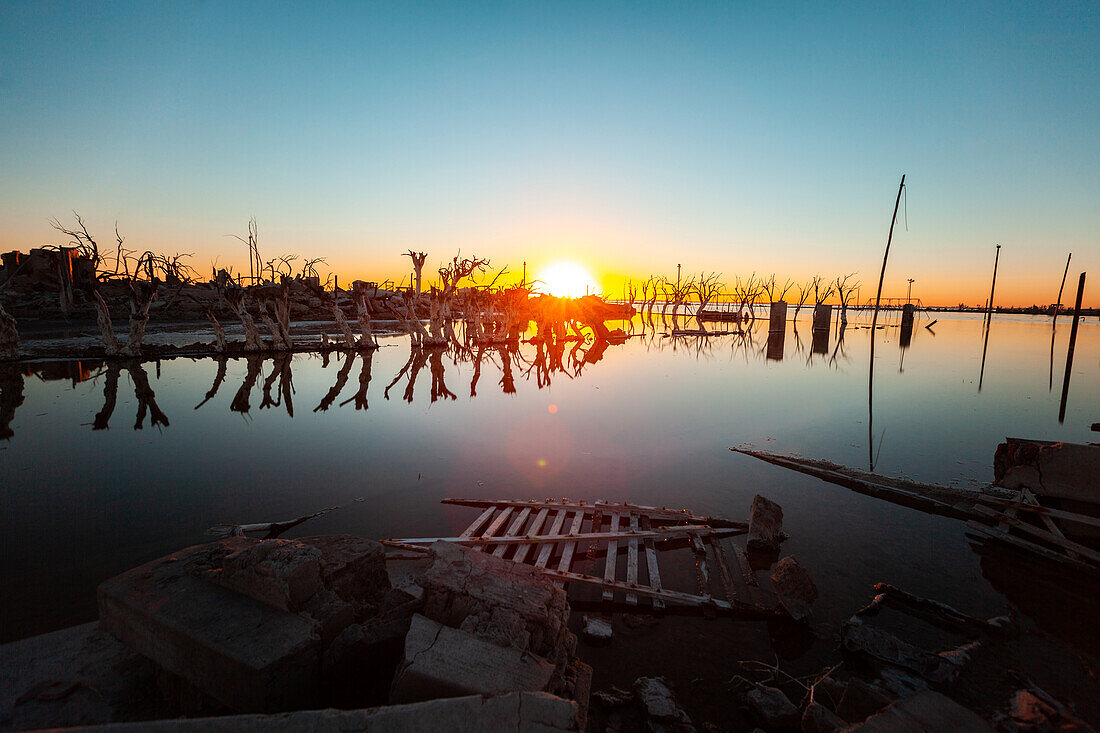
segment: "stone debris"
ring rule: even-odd
[[[223,559],[221,572],[214,576],[219,584],[284,611],[296,612],[321,589],[320,551],[293,540],[272,539],[253,543],[242,549],[228,555]]]
[[[958,654],[956,649],[943,655],[932,653],[910,644],[883,630],[861,623],[847,622],[842,633],[841,646],[843,652],[868,658],[909,671],[934,684],[944,684],[954,681],[969,658],[968,654]]]
[[[931,690],[924,690],[896,702],[860,724],[847,729],[853,733],[871,733],[903,731],[918,733],[940,733],[944,731],[965,731],[969,733],[991,733],[993,729],[978,715],[942,694]]]
[[[836,714],[825,706],[816,702],[810,702],[804,709],[800,722],[803,733],[829,733],[846,728],[848,724]]]
[[[599,646],[608,644],[612,641],[613,635],[613,630],[611,626],[607,621],[591,616],[584,616],[582,619],[582,636],[586,641],[595,646]]]
[[[646,719],[649,729],[653,731],[674,731],[681,733],[695,730],[687,713],[681,709],[665,680],[661,678],[639,677],[634,683],[634,692],[635,698]]]
[[[852,722],[862,721],[881,710],[892,702],[892,697],[876,685],[864,681],[857,677],[852,677],[848,681],[836,710],[839,715],[846,720]]]
[[[999,729],[1013,733],[1029,733],[1035,731],[1090,731],[1095,730],[1082,720],[1068,707],[1039,689],[1033,688],[1018,690],[1012,698],[1008,714],[997,720]]]
[[[442,625],[417,613],[405,639],[404,657],[395,675],[390,697],[391,702],[398,704],[442,697],[451,697],[472,694],[494,695],[514,691],[541,691],[546,689],[554,673],[554,666],[541,658],[512,647],[501,646],[454,628]]]
[[[776,565],[771,575],[774,590],[782,607],[794,620],[805,620],[812,612],[812,606],[820,594],[810,575],[797,561],[794,557],[788,556],[780,560]]]
[[[749,549],[766,552],[774,552],[779,550],[780,545],[788,536],[782,531],[783,513],[780,505],[758,494],[754,496],[750,511],[749,532],[746,544]]]
[[[758,683],[746,696],[753,711],[767,728],[784,728],[797,726],[800,720],[799,710],[780,689]]]
[[[350,730],[365,733],[415,732],[464,733],[481,733],[485,731],[531,731],[535,733],[564,733],[582,730],[576,723],[576,703],[544,693],[522,692],[493,697],[469,696],[358,710],[321,709],[271,715],[244,715],[210,718],[173,719],[132,723],[116,723],[101,727],[68,729],[73,733],[135,733],[147,731],[155,733],[244,733],[259,730],[275,733],[345,733]]]

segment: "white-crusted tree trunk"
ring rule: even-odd
[[[132,356],[140,356],[142,344],[148,319],[148,312],[155,295],[155,289],[145,301],[143,305],[138,306],[133,300],[131,305],[133,310],[129,320],[130,324],[129,338],[126,346],[121,349],[121,353]]]
[[[105,348],[105,352],[109,355],[115,355],[119,353],[118,341],[114,332],[109,309],[99,292],[95,289],[94,293],[97,316],[97,321],[100,331],[100,336]]]
[[[245,332],[245,352],[259,351],[263,349],[263,344],[253,318],[247,311],[247,302],[246,298],[242,296],[239,301],[239,305],[228,299],[228,303],[241,322]]]
[[[2,305],[0,305],[0,360],[10,360],[17,359],[19,355],[19,338],[15,319],[3,309]]]
[[[378,345],[373,336],[369,307],[367,300],[367,286],[364,281],[353,281],[352,291],[356,302],[358,322],[362,336],[358,344],[359,348],[377,349]]]
[[[224,330],[211,308],[207,306],[205,309],[206,314],[214,330],[215,342],[215,351],[218,353],[224,353],[227,347],[227,343]]]
[[[353,333],[341,308],[335,296],[332,301],[332,307],[334,320],[347,348],[355,348],[355,339]]]

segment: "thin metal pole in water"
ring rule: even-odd
[[[1052,332],[1050,354],[1050,365],[1048,379],[1048,391],[1052,391],[1053,377],[1053,363],[1056,332],[1056,321],[1059,310],[1061,306],[1061,299],[1064,288],[1065,281],[1068,273],[1068,269],[1072,255],[1071,251],[1068,256],[1057,299],[1054,307],[1054,311],[1052,319]]]
[[[1072,256],[1072,252],[1070,252],[1068,256],[1064,272],[1055,306],[1052,322],[1052,328],[1056,321],[1057,315],[1061,305],[1061,299],[1063,292],[1068,270]]]
[[[892,218],[876,295],[875,306],[870,334],[870,352],[868,394],[868,422],[869,438],[868,442],[869,458],[869,470],[873,472],[874,468],[873,437],[873,382],[875,342],[875,333],[883,283],[892,236],[902,192],[905,184],[905,174],[903,174],[900,182]]]
[[[1086,273],[1082,272],[1080,276],[1070,335],[1059,413],[1059,424],[1063,423],[1066,409],[1074,350],[1086,277]]]

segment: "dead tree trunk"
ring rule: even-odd
[[[19,339],[15,319],[3,309],[2,305],[0,305],[0,360],[13,360],[18,358],[19,354]]]
[[[268,312],[267,307],[269,304],[266,300],[261,300],[259,306],[259,311],[261,319],[269,331],[272,337],[272,348],[280,351],[289,347],[284,343],[281,332],[272,317]]]
[[[130,329],[129,338],[126,346],[121,349],[121,353],[132,356],[139,356],[148,320],[148,312],[156,293],[156,285],[150,285],[147,292],[143,292],[145,288],[132,289],[136,286],[131,284],[132,291],[130,301],[131,312],[130,319]]]
[[[247,310],[247,296],[241,290],[228,290],[225,297],[227,303],[241,322],[245,332],[245,351],[249,352],[263,350],[263,344],[253,319]]]
[[[118,354],[119,348],[116,336],[114,332],[109,309],[99,292],[95,289],[94,293],[97,316],[97,321],[100,331],[100,336],[105,348],[105,352],[109,355],[113,355]]]
[[[355,338],[341,307],[338,303],[335,295],[332,300],[332,307],[334,320],[340,332],[346,347],[350,349],[355,347]]]
[[[356,280],[351,286],[357,309],[357,316],[360,329],[362,335],[358,345],[360,349],[371,349],[379,347],[372,334],[370,311],[370,306],[367,295],[368,287],[364,281]]]
[[[209,306],[205,306],[205,313],[213,328],[215,337],[215,351],[218,353],[224,353],[227,347],[227,343],[224,330],[213,311]]]

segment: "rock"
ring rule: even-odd
[[[592,698],[596,700],[602,705],[608,707],[616,707],[621,706],[633,700],[633,692],[622,690],[612,685],[608,690],[603,690],[592,693]]]
[[[894,703],[861,724],[848,728],[850,732],[871,733],[906,731],[936,733],[943,731],[966,731],[970,733],[985,733],[993,730],[981,717],[942,694],[931,690],[924,690]]]
[[[774,589],[781,605],[794,620],[803,620],[812,613],[812,605],[818,597],[818,590],[809,574],[797,561],[794,557],[788,556],[778,562],[771,576]]]
[[[459,630],[443,625],[417,614],[413,618],[405,643],[404,657],[396,672],[391,690],[391,702],[399,703],[472,694],[492,695],[518,691],[541,691],[547,687],[554,673],[554,666],[537,656],[511,647],[503,647]]]
[[[610,643],[613,637],[613,631],[611,626],[608,622],[598,618],[587,616],[582,617],[582,637],[591,644],[595,646],[605,645]]]
[[[322,588],[320,560],[322,556],[320,550],[297,541],[272,539],[262,541],[223,557],[222,572],[216,576],[218,583],[281,610],[295,612],[301,609],[310,598]]]
[[[849,678],[849,680],[836,711],[844,719],[853,723],[862,721],[881,710],[892,702],[892,698],[884,691],[876,685],[869,684],[856,677]]]
[[[781,506],[760,495],[755,495],[751,507],[749,525],[749,534],[746,544],[749,549],[770,552],[778,551],[780,544],[788,537],[782,530],[783,513]]]
[[[334,592],[343,600],[355,604],[378,598],[391,588],[382,545],[375,541],[352,535],[321,535],[300,538],[296,541],[320,551],[321,576],[324,587]]]
[[[901,640],[889,633],[863,623],[848,622],[844,627],[841,640],[841,648],[844,653],[865,656],[915,673],[925,680],[937,684],[952,682],[958,675],[961,667],[952,657],[944,657],[924,650]]]
[[[847,727],[847,723],[837,715],[821,704],[816,702],[811,702],[806,706],[801,719],[801,730],[805,733],[833,733]]]
[[[541,733],[565,733],[581,730],[577,725],[575,703],[546,693],[524,692],[486,698],[470,696],[356,710],[307,710],[277,715],[245,715],[211,718],[174,719],[113,724],[95,728],[71,728],[72,733],[213,733],[249,733],[260,730],[276,733],[344,733],[348,731],[444,731],[456,733],[480,733],[484,731],[537,731]]]
[[[846,684],[831,677],[826,677],[817,681],[814,686],[814,700],[822,704],[830,710],[836,712],[846,690]]]
[[[1026,731],[1087,731],[1092,729],[1071,710],[1038,688],[1018,690],[1012,700],[1008,721],[1003,722],[1000,726],[1003,730]]]
[[[663,678],[655,678],[641,677],[634,681],[634,695],[649,723],[651,730],[694,731],[690,718],[679,706]]]
[[[261,544],[241,537],[189,548],[121,574],[98,586],[100,626],[132,649],[232,709],[241,712],[269,712],[317,705],[319,695],[320,641],[317,626],[312,620],[273,607],[208,580],[220,560]]]
[[[800,718],[798,709],[780,689],[762,685],[758,685],[746,694],[752,709],[766,727],[771,728],[793,727],[798,725]]]
[[[575,651],[576,638],[567,628],[569,609],[564,590],[555,586],[533,566],[516,563],[452,543],[436,542],[431,547],[434,558],[421,581],[424,592],[423,615],[443,625],[458,628],[497,644],[511,646],[522,651],[530,651],[549,660],[563,671]]]

